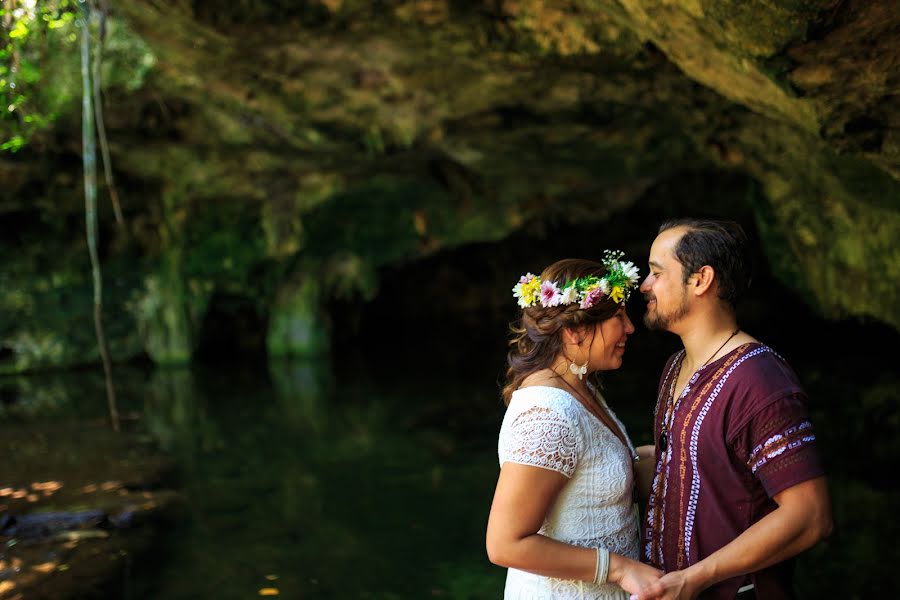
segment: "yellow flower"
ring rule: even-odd
[[[610,297],[616,304],[621,303],[624,299],[624,289],[620,286],[614,286],[610,292]]]
[[[523,298],[527,306],[531,306],[535,304],[540,296],[540,291],[541,281],[539,277],[536,277],[527,283],[522,285],[521,289]]]

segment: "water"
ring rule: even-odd
[[[122,413],[141,414],[130,430],[151,435],[160,449],[178,463],[176,484],[187,499],[177,519],[162,524],[152,551],[136,556],[126,573],[105,592],[131,598],[257,597],[264,588],[276,588],[286,598],[495,598],[502,594],[503,570],[488,564],[483,547],[484,530],[497,471],[494,439],[498,407],[491,389],[465,397],[449,389],[428,389],[418,384],[331,377],[326,363],[294,363],[264,367],[116,372]],[[17,395],[16,405],[7,404],[4,422],[77,422],[102,417],[105,403],[97,373],[83,372],[7,381],[7,396]],[[461,405],[483,401],[483,407],[453,415]]]
[[[334,382],[320,364],[299,363],[275,365],[266,373],[205,373],[202,384],[188,373],[172,373],[165,384],[175,401],[148,415],[148,424],[178,458],[190,507],[185,521],[167,535],[168,555],[152,578],[139,573],[141,587],[152,579],[149,596],[167,598],[255,596],[261,588],[277,588],[283,597],[348,598],[497,597],[503,575],[487,564],[481,542],[496,469],[491,460],[492,448],[480,434],[476,439],[447,434],[439,421],[429,422],[429,410],[442,405],[442,396],[426,398],[422,388],[386,388],[365,380]]]
[[[505,571],[488,563],[484,549],[484,530],[497,473],[496,436],[503,410],[496,397],[496,369],[447,364],[431,372],[419,362],[398,361],[377,369],[313,362],[146,371],[118,368],[116,378],[122,413],[135,416],[128,435],[143,436],[176,462],[176,477],[165,484],[176,486],[186,499],[176,517],[157,524],[151,549],[134,557],[106,586],[103,596],[136,599],[250,598],[275,588],[282,598],[436,598],[484,599],[501,597]],[[820,407],[815,413],[825,456],[830,461],[838,533],[800,559],[798,585],[804,598],[827,596],[851,598],[894,589],[889,571],[895,558],[897,484],[888,482],[880,489],[839,460],[847,440],[832,432],[848,428]],[[94,422],[105,413],[101,374],[85,371],[4,380],[0,388],[2,425]],[[631,368],[609,376],[607,394],[637,444],[650,442],[649,422],[657,376],[655,369]],[[804,371],[821,404],[828,406],[827,392],[843,398],[853,382],[835,383],[826,372]],[[897,390],[890,379],[884,402],[887,406]]]

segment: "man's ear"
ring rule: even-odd
[[[696,296],[702,295],[710,290],[715,282],[715,271],[710,265],[705,265],[698,270],[698,271],[691,275],[689,282],[691,292]]]

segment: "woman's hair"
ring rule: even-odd
[[[507,358],[508,367],[506,383],[502,391],[504,403],[508,405],[513,393],[528,375],[552,365],[563,349],[562,334],[564,328],[576,329],[590,327],[615,315],[621,305],[607,296],[590,308],[581,310],[578,303],[546,307],[538,303],[523,309],[519,320],[510,324],[510,348]],[[561,288],[565,282],[592,275],[602,278],[608,269],[599,262],[581,259],[563,259],[547,267],[540,275],[541,281],[556,281]]]

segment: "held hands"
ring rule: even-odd
[[[701,590],[691,582],[685,571],[674,571],[664,575],[646,586],[640,591],[631,595],[629,600],[693,600]],[[632,592],[626,587],[626,591]]]
[[[637,594],[645,593],[664,573],[653,567],[620,555],[615,555],[610,562],[608,581],[615,583],[635,598]],[[639,596],[643,598],[652,598],[655,596]]]

